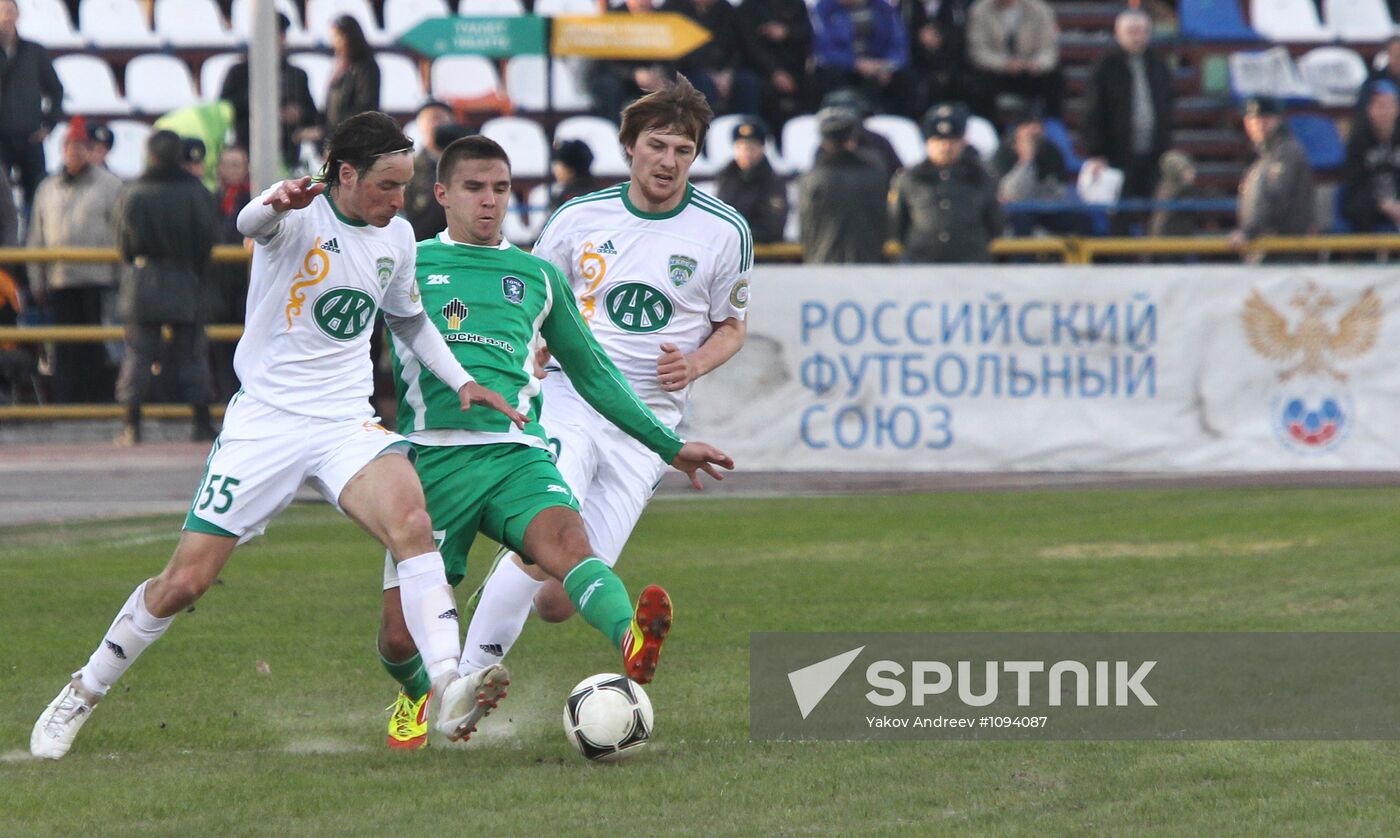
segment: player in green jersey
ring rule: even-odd
[[[394,368],[399,398],[398,428],[411,442],[450,584],[457,585],[466,573],[467,552],[479,531],[531,560],[562,583],[578,613],[622,650],[625,674],[642,684],[650,681],[671,622],[671,603],[665,591],[655,584],[644,589],[634,610],[622,583],[607,564],[594,557],[573,494],[555,466],[539,419],[540,387],[534,364],[535,350],[544,342],[594,409],[701,486],[698,471],[723,479],[716,467],[733,468],[730,457],[703,442],[683,442],[646,407],[595,340],[580,315],[568,282],[554,266],[507,243],[500,233],[511,189],[509,158],[493,140],[474,135],[449,144],[439,160],[435,195],[447,212],[448,230],[417,247],[417,279],[423,305],[459,361],[470,368],[482,386],[497,391],[529,418],[524,430],[476,411],[462,412],[456,397],[424,369],[413,353],[394,343]],[[385,667],[402,687],[389,724],[389,746],[415,749],[427,745],[426,706],[430,689],[411,637],[388,627],[402,625],[394,564],[387,562],[379,650]],[[460,720],[452,739],[465,738],[504,695],[509,676],[501,665],[463,674],[448,690],[474,692],[475,706]]]

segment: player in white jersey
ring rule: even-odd
[[[255,240],[245,333],[234,360],[243,388],[231,401],[176,549],[162,573],[136,587],[90,658],[41,715],[31,733],[31,753],[54,760],[62,757],[102,696],[149,645],[212,584],[237,545],[260,534],[305,481],[386,546],[398,564],[404,623],[421,651],[441,698],[438,729],[450,733],[476,706],[476,686],[456,675],[460,646],[456,608],[414,468],[404,455],[408,441],[380,426],[369,405],[373,372],[367,350],[376,312],[382,309],[390,329],[434,374],[458,392],[464,410],[477,403],[499,410],[523,427],[525,418],[463,370],[420,304],[414,272],[416,248],[409,224],[396,216],[412,173],[412,145],[391,118],[371,111],[344,121],[328,140],[326,169],[319,184],[308,178],[276,184],[239,214],[238,230]]]
[[[753,241],[747,224],[737,211],[689,184],[688,173],[713,116],[703,96],[681,75],[675,84],[637,100],[624,111],[619,138],[629,160],[631,181],[566,202],[547,223],[533,252],[558,266],[569,280],[595,337],[656,417],[673,428],[681,420],[691,383],[730,359],[744,344]],[[579,503],[594,556],[614,565],[666,467],[657,456],[614,427],[584,402],[561,371],[547,364],[541,420],[556,454],[558,466]],[[575,612],[563,586],[506,552],[469,603],[470,621],[463,651],[463,672],[500,662],[517,639],[532,605],[550,623],[565,620]]]

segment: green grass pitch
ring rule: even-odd
[[[159,568],[175,541],[179,517],[0,531],[0,834],[416,835],[583,834],[962,833],[1355,834],[1392,832],[1400,819],[1400,747],[1390,742],[1066,742],[750,743],[747,728],[747,644],[750,631],[1395,630],[1400,627],[1400,489],[1019,492],[765,500],[662,500],[650,507],[619,569],[632,591],[652,580],[666,585],[677,603],[676,625],[650,693],[658,718],[649,750],[621,767],[589,766],[571,751],[560,728],[563,698],[576,680],[620,665],[604,641],[579,620],[553,627],[532,620],[511,658],[512,693],[467,747],[389,754],[381,742],[393,687],[374,656],[382,555],[367,537],[325,507],[295,507],[234,558],[217,586],[135,665],[95,714],[64,761],[43,764],[27,757],[28,733],[37,713],[85,658],[134,584]],[[465,589],[476,585],[494,545],[479,543]]]

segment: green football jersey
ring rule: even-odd
[[[598,412],[670,463],[683,442],[644,405],[594,338],[579,313],[570,286],[556,267],[505,242],[496,247],[455,243],[445,231],[436,238],[418,243],[416,278],[424,309],[462,364],[482,386],[496,391],[530,420],[522,433],[502,414],[479,405],[462,412],[458,396],[422,366],[421,361],[395,339],[391,346],[398,401],[398,431],[421,443],[447,445],[473,445],[513,442],[546,447],[546,435],[537,421],[541,404],[539,380],[534,377],[533,353],[543,339],[580,394]]]

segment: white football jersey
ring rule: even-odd
[[[561,268],[578,298],[579,308],[597,340],[658,418],[673,427],[680,421],[688,391],[662,391],[655,367],[662,343],[673,343],[688,355],[710,336],[714,324],[730,318],[745,319],[753,257],[750,227],[737,210],[688,184],[684,200],[672,211],[660,214],[641,212],[627,198],[627,182],[568,201],[549,219],[533,252]]]
[[[410,223],[396,216],[384,229],[349,220],[338,212],[328,194],[321,194],[307,208],[288,212],[272,234],[257,240],[253,254],[244,333],[235,353],[235,369],[244,391],[260,401],[292,413],[324,419],[351,419],[371,416],[372,370],[369,346],[377,312],[381,309],[398,316],[413,316],[422,311],[414,275],[416,247]]]

